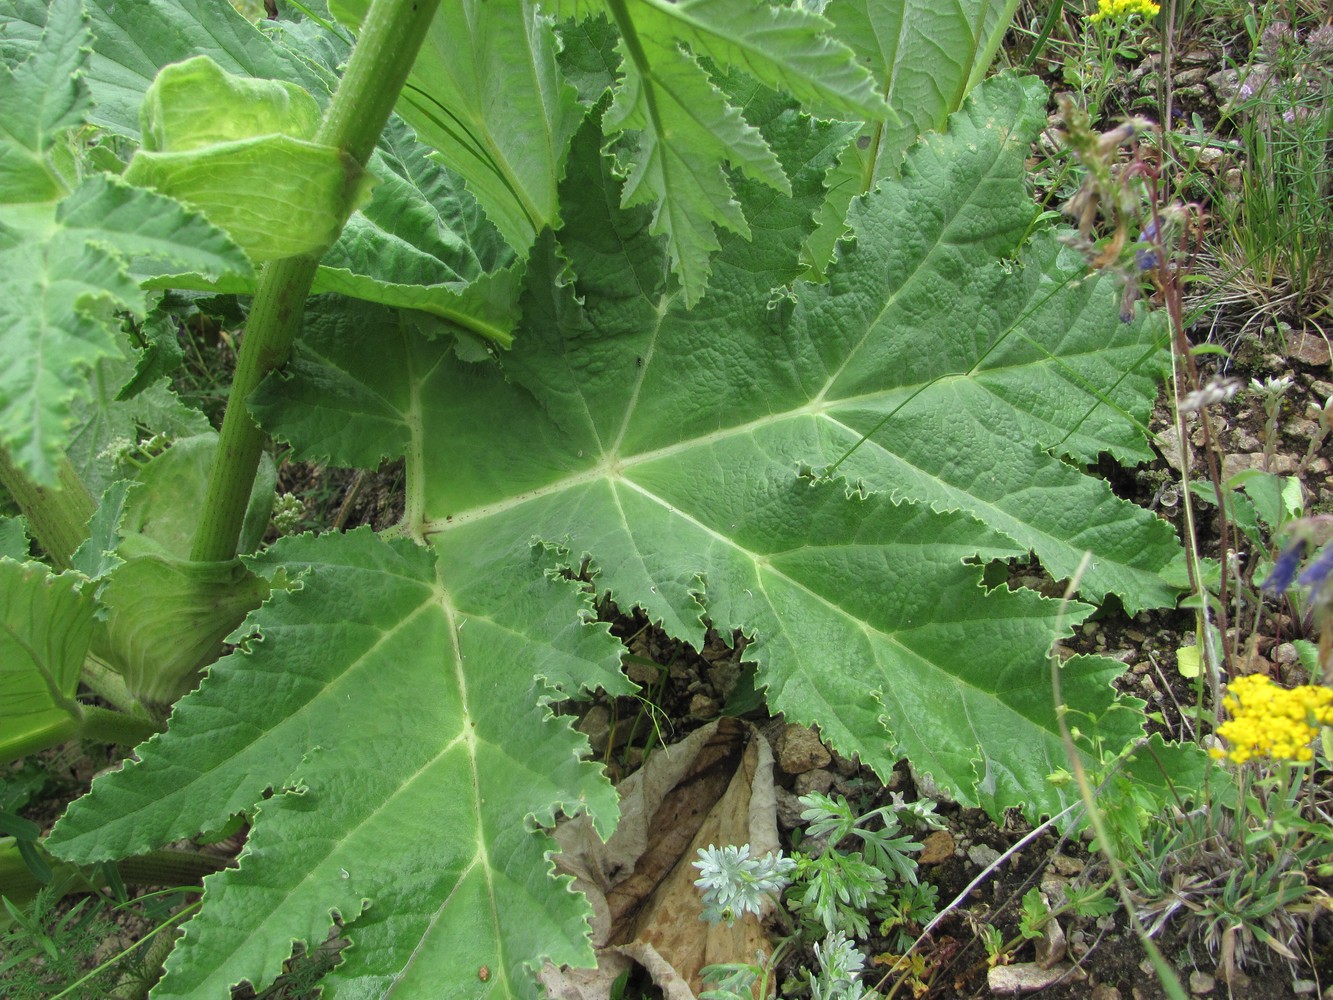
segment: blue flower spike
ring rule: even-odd
[[[1285,592],[1295,580],[1307,544],[1305,538],[1297,538],[1279,554],[1270,573],[1261,586],[1262,591],[1273,596],[1277,596]]]

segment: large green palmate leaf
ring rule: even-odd
[[[1151,407],[1156,346],[1150,324],[1119,322],[1119,290],[1092,276],[1048,234],[1019,247],[1034,212],[1021,179],[1028,141],[1043,121],[1040,87],[1005,78],[983,86],[962,113],[910,155],[902,180],[857,203],[848,241],[823,286],[796,284],[798,257],[843,135],[773,100],[750,109],[792,181],[792,199],[740,184],[756,239],[724,242],[704,303],[687,311],[644,209],[620,210],[619,183],[591,124],[574,140],[562,231],[534,245],[523,299],[522,350],[479,364],[379,308],[327,298],[313,306],[301,355],[252,400],[258,418],[308,455],[373,465],[388,451],[406,456],[408,499],[402,531],[429,546],[357,533],[285,540],[250,565],[273,583],[273,596],[232,638],[243,645],[179,703],[168,732],[140,748],[140,761],[99,780],[53,831],[52,850],[85,862],[146,850],[249,811],[255,824],[238,869],[209,878],[203,903],[154,996],[208,996],[241,979],[268,983],[296,941],[317,945],[338,913],[351,945],[325,983],[327,996],[533,995],[532,962],[585,960],[581,902],[548,876],[546,824],[586,807],[606,829],[616,812],[607,784],[577,756],[585,744],[545,707],[550,698],[594,687],[624,691],[611,637],[586,621],[589,597],[566,578],[583,568],[623,606],[640,605],[674,635],[698,639],[704,623],[749,634],[772,710],[818,725],[833,745],[885,772],[904,754],[967,804],[1053,814],[1069,794],[1045,778],[1064,764],[1046,652],[1090,608],[982,585],[982,561],[1037,556],[1058,577],[1092,551],[1082,590],[1141,608],[1173,599],[1155,574],[1176,552],[1166,528],[1069,464],[1107,451],[1130,459],[1144,451],[1134,426]],[[1123,664],[1078,657],[1062,666],[1063,698],[1110,747],[1135,737],[1140,716],[1117,705],[1110,683]]]

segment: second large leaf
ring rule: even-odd
[[[1121,322],[1115,281],[1094,276],[1048,232],[1022,247],[1034,210],[1022,179],[1028,141],[1043,122],[1040,86],[1008,78],[987,84],[950,123],[911,152],[902,179],[853,204],[852,232],[823,286],[791,281],[833,148],[793,112],[773,110],[762,125],[796,182],[792,199],[773,198],[761,185],[742,187],[755,239],[725,242],[706,301],[687,310],[643,212],[618,210],[618,181],[588,131],[574,143],[563,230],[533,251],[520,348],[495,366],[461,364],[443,347],[401,337],[402,363],[384,366],[385,341],[337,337],[334,324],[311,330],[306,373],[256,401],[265,421],[300,445],[304,428],[358,425],[329,418],[336,399],[375,400],[397,426],[408,465],[410,531],[433,540],[455,588],[489,571],[476,557],[531,538],[567,551],[572,568],[587,562],[623,608],[637,603],[675,635],[699,637],[703,622],[752,634],[773,709],[818,725],[837,746],[885,770],[904,753],[971,802],[1043,813],[1063,806],[1061,794],[1043,779],[1063,762],[1045,655],[1052,637],[1087,613],[1023,592],[985,592],[975,560],[1036,557],[1058,579],[1074,575],[1087,551],[1083,596],[1114,594],[1130,609],[1169,604],[1175,595],[1158,574],[1177,552],[1168,527],[1078,469],[1104,453],[1128,462],[1148,457],[1140,433],[1156,389],[1154,326]],[[1114,664],[1079,660],[1066,667],[1065,701],[1097,716],[1111,705]],[[1111,713],[1127,721],[1110,738],[1133,736],[1133,713]],[[319,455],[340,451],[321,438]]]

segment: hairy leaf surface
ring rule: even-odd
[[[559,684],[572,693],[585,684],[627,690],[606,629],[583,624],[578,592],[547,580],[551,556],[525,539],[505,555],[501,574],[476,572],[496,555],[480,537],[445,560],[409,542],[388,544],[363,530],[349,535],[285,540],[250,565],[259,572],[298,581],[253,615],[241,632],[249,647],[216,665],[200,690],[179,703],[169,733],[146,744],[122,778],[99,782],[51,840],[65,856],[92,859],[130,853],[214,826],[236,811],[258,811],[240,868],[208,879],[205,912],[193,921],[156,997],[216,995],[238,980],[271,982],[296,939],[312,947],[325,939],[331,910],[362,927],[333,995],[381,995],[395,982],[404,995],[436,996],[443,983],[477,982],[477,968],[490,967],[502,996],[531,994],[529,963],[545,953],[567,962],[586,958],[586,947],[568,932],[582,922],[583,901],[547,875],[552,842],[532,828],[587,808],[607,833],[616,816],[615,794],[592,764],[580,763],[587,741],[544,706]],[[266,788],[280,793],[260,804]]]
[[[860,135],[845,149],[828,181],[830,196],[819,216],[820,223],[806,254],[819,274],[831,259],[836,239],[843,234],[846,211],[853,198],[872,189],[884,179],[896,177],[905,152],[921,133],[941,128],[994,59],[995,50],[1016,6],[1014,0],[957,0],[945,4],[935,0],[832,0],[823,12],[833,23],[832,35],[855,52],[857,61],[869,70],[890,113],[867,117]]]

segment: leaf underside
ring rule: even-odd
[[[1084,273],[1049,233],[1021,246],[1034,212],[1022,181],[1027,142],[1045,120],[1038,86],[1006,78],[982,86],[964,110],[910,153],[900,180],[857,202],[826,285],[791,284],[843,134],[770,99],[746,109],[791,178],[790,199],[748,179],[736,183],[754,241],[724,234],[703,302],[687,311],[645,207],[621,210],[621,184],[590,125],[573,142],[559,233],[540,236],[528,262],[518,349],[499,362],[471,363],[372,307],[324,300],[313,311],[300,358],[253,399],[260,420],[303,453],[372,464],[383,455],[383,431],[407,461],[408,503],[429,546],[354,534],[284,540],[251,564],[274,582],[274,595],[233,638],[244,644],[178,705],[170,730],[73,806],[50,840],[60,855],[84,862],[148,849],[250,809],[255,825],[238,869],[215,875],[155,997],[212,995],[238,980],[270,982],[296,940],[317,946],[339,913],[352,944],[325,983],[328,996],[532,995],[530,962],[584,960],[580,900],[547,876],[549,841],[533,828],[585,807],[609,829],[615,798],[565,721],[548,716],[548,700],[589,688],[625,691],[612,637],[587,619],[591,595],[567,578],[587,562],[595,590],[640,607],[676,636],[698,640],[704,624],[750,634],[771,710],[819,727],[831,744],[885,774],[904,753],[966,804],[1054,814],[1068,795],[1044,778],[1063,764],[1046,650],[1090,610],[1021,591],[983,589],[979,561],[1037,558],[1057,578],[1071,575],[1089,550],[1083,595],[1116,594],[1132,610],[1172,600],[1157,574],[1176,552],[1168,529],[1077,468],[1102,453],[1137,461],[1154,392],[1158,349],[1150,323],[1119,323],[1118,289]],[[1062,667],[1063,700],[1103,722],[1097,733],[1114,746],[1138,733],[1135,712],[1111,711],[1117,662],[1079,657]]]

